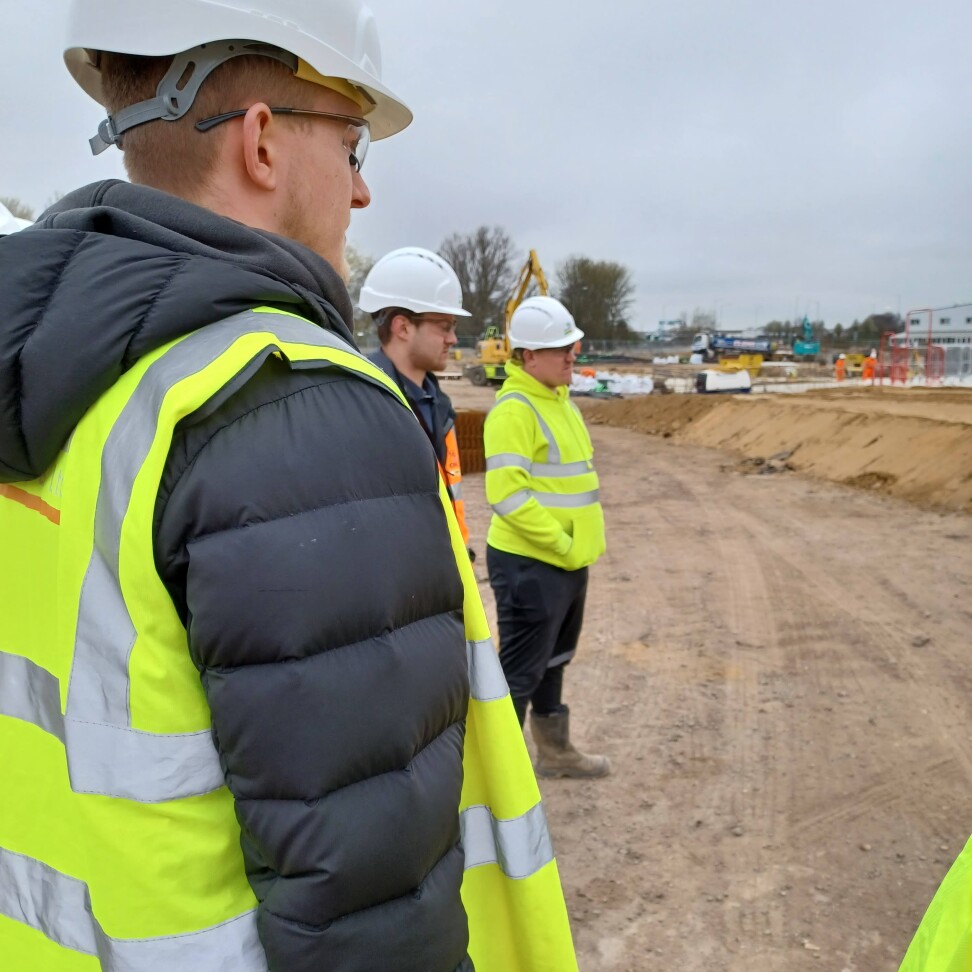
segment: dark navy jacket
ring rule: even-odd
[[[426,429],[440,462],[445,462],[447,452],[445,438],[448,433],[455,425],[456,413],[450,398],[441,388],[435,375],[427,372],[427,379],[434,390],[434,402],[432,406],[432,425]],[[420,409],[419,405],[410,386],[414,387],[413,383],[407,381],[383,350],[379,349],[367,357],[395,382],[424,426],[428,426],[424,409]]]

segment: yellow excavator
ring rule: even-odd
[[[543,296],[549,295],[549,287],[535,250],[530,250],[527,260],[521,269],[513,293],[505,306],[503,333],[494,325],[487,327],[482,338],[476,345],[477,360],[463,367],[463,375],[478,387],[502,383],[506,377],[505,364],[510,355],[509,338],[509,328],[511,319],[515,310],[528,294],[532,281],[536,282],[538,293]]]

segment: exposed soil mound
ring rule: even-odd
[[[792,395],[737,396],[721,398],[698,396],[670,396],[597,403],[584,410],[591,423],[621,426],[690,443],[723,449],[748,458],[768,458],[786,451],[792,469],[855,487],[882,492],[927,506],[972,512],[972,391],[945,389],[885,389],[853,388]]]
[[[603,424],[629,428],[640,432],[668,437],[680,431],[724,402],[724,400],[702,395],[654,395],[640,398],[621,399],[614,401],[604,401],[583,405],[585,419],[593,424]]]

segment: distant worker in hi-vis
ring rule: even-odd
[[[872,349],[870,354],[865,358],[862,364],[862,374],[861,372],[862,381],[873,383],[876,373],[876,352]]]
[[[840,353],[834,364],[834,376],[837,381],[841,382],[845,379],[846,371],[846,357],[844,353]]]
[[[536,768],[540,776],[601,777],[610,772],[607,757],[580,753],[571,742],[569,709],[562,699],[565,669],[577,650],[582,626],[590,565],[605,551],[604,521],[591,441],[579,411],[568,395],[578,343],[584,335],[565,306],[551,297],[537,296],[520,303],[508,326],[511,352],[506,379],[485,422],[486,491],[493,513],[487,539],[487,564],[497,606],[501,660],[521,726],[530,709],[530,724],[538,752]]]

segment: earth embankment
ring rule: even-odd
[[[775,471],[786,467],[823,479],[894,496],[931,508],[972,512],[972,390],[859,388],[792,394],[733,396],[671,395],[591,403],[584,409],[590,423],[622,427],[687,443],[721,449],[750,462],[739,465],[741,471]]]

